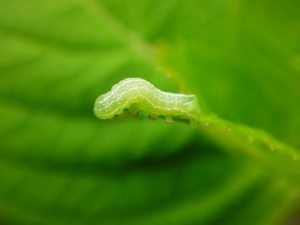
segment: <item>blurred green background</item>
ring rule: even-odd
[[[300,77],[300,0],[141,0],[137,1],[131,0],[0,0],[0,224],[7,225],[173,225],[300,225],[300,152]],[[214,126],[200,126],[197,130],[181,123],[167,124],[162,120],[154,121],[133,119],[106,121],[98,121],[93,114],[93,105],[97,96],[109,90],[112,85],[125,77],[143,77],[165,91],[192,93],[197,95],[205,115],[217,115],[225,120],[212,119]]]

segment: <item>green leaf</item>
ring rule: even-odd
[[[299,134],[300,130],[299,86],[300,82],[300,26],[299,3],[295,0],[274,2],[270,0],[260,1],[189,1],[171,0],[166,1],[68,0],[39,1],[1,0],[0,5],[0,142],[0,224],[62,224],[135,224],[139,225],[170,224],[250,224],[285,224],[293,212],[299,208],[300,172]],[[204,111],[202,122],[198,129],[192,129],[184,124],[166,124],[162,121],[151,121],[130,119],[122,121],[98,121],[93,114],[93,105],[97,96],[109,90],[114,83],[128,76],[141,77],[150,81],[162,90],[197,94]]]

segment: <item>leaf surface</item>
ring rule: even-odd
[[[300,174],[299,147],[300,119],[299,114],[300,54],[299,3],[295,1],[209,1],[169,1],[65,0],[41,1],[1,0],[0,5],[0,121],[0,224],[73,224],[163,224],[254,224],[280,224],[299,206]],[[92,111],[94,102],[97,96],[109,90],[114,83],[128,76],[141,77],[150,81],[162,90],[197,94],[204,110],[203,123],[196,129],[177,123],[169,125],[160,120],[152,121],[130,119],[122,121],[100,121],[95,118]]]

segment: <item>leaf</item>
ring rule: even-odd
[[[275,3],[271,1],[256,1],[252,2],[234,0],[226,2],[222,0],[217,8],[215,2],[207,1],[193,1],[192,6],[184,3],[179,5],[180,11],[172,21],[185,21],[171,23],[166,41],[161,44],[164,50],[160,57],[168,69],[174,71],[180,79],[185,80],[184,84],[198,94],[213,112],[231,121],[264,129],[285,142],[299,148],[300,144],[298,136],[300,132],[299,103],[300,92],[298,87],[300,83],[299,56],[300,49],[299,42],[300,31],[299,27],[300,17],[298,11],[299,1],[280,1]],[[199,21],[195,25],[194,21]]]
[[[276,3],[269,1],[177,1],[107,1],[79,0],[27,1],[0,1],[0,114],[2,122],[0,128],[0,223],[7,224],[171,224],[282,224],[290,214],[299,207],[299,182],[300,172],[298,135],[300,126],[298,101],[299,97],[299,18],[297,1],[283,1]],[[92,112],[94,101],[98,95],[110,89],[112,84],[128,76],[137,76],[145,78],[163,90],[178,92],[178,88],[198,95],[204,110],[203,125],[194,130],[183,124],[168,125],[161,121],[128,120],[109,122],[97,121]]]

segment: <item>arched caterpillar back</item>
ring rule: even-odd
[[[172,121],[172,118],[183,120],[187,120],[193,123],[199,121],[200,109],[197,99],[195,95],[188,95],[165,92],[158,89],[149,82],[141,78],[126,78],[113,86],[111,90],[97,98],[94,107],[94,114],[100,119],[111,119],[117,115],[122,115],[126,109],[132,114],[140,113],[140,114],[154,118],[162,116],[166,118],[167,121]]]

